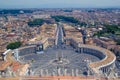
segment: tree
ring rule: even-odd
[[[44,21],[41,19],[34,19],[33,21],[29,21],[28,24],[30,27],[36,26],[40,26],[44,24]]]
[[[18,48],[23,44],[20,42],[11,42],[13,43],[9,43],[6,48],[9,49],[14,49]]]
[[[119,44],[120,46],[120,40],[116,40],[118,46]]]
[[[56,22],[58,22],[63,21],[73,23],[76,25],[84,26],[88,25],[84,22],[81,22],[73,17],[63,16],[52,16],[52,18],[54,18]]]

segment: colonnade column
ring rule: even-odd
[[[83,53],[83,48],[81,46],[81,53]]]

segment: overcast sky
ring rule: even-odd
[[[120,0],[0,0],[0,8],[94,8],[92,7],[96,8],[94,7],[105,8],[103,7],[107,8],[105,7],[109,8],[108,7],[112,8],[113,7],[120,8]]]

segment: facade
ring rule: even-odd
[[[19,56],[26,55],[33,53],[36,53],[36,46],[31,45],[33,46],[28,46],[19,48],[14,50],[14,56],[17,61],[19,61]]]

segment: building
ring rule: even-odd
[[[94,40],[94,44],[95,42],[97,46],[98,44],[98,46],[111,50],[109,49],[114,49],[116,45],[116,43],[112,40],[108,38],[104,37],[99,37],[101,38],[94,38],[93,42]]]

